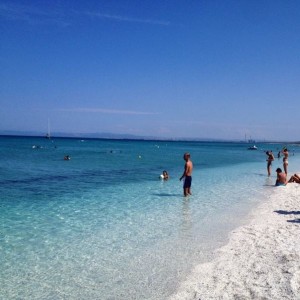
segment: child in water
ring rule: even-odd
[[[161,176],[160,174],[160,178],[164,180],[168,180],[169,178],[169,177],[168,173],[165,169],[162,174]]]

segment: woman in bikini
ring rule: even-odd
[[[268,156],[267,161],[267,168],[268,176],[272,175],[271,174],[271,169],[272,161],[274,161],[274,156],[272,152],[273,151],[267,151],[266,154]]]
[[[288,154],[288,150],[286,147],[282,152],[284,156],[283,159],[283,167],[286,174],[287,174],[288,160],[289,152]]]

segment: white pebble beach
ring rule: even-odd
[[[291,299],[300,299],[300,184],[290,183],[285,186],[273,188],[266,200],[251,212],[251,220],[249,224],[238,228],[230,233],[228,244],[216,251],[214,258],[211,262],[198,265],[187,279],[181,285],[176,293],[171,298],[172,300],[195,299],[207,300],[212,299],[270,299],[274,300]]]

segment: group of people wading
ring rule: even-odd
[[[284,173],[281,168],[276,168],[277,177],[275,185],[277,186],[281,186],[285,185],[290,182],[293,182],[300,183],[300,176],[296,174],[295,174],[288,180],[287,181],[288,165],[288,159],[289,153],[287,148],[282,149],[284,150],[278,152],[278,158],[280,158],[280,154],[283,154],[283,165]],[[267,168],[268,176],[272,175],[271,174],[271,168],[272,162],[275,159],[273,154],[272,151],[266,151],[267,159]]]
[[[288,159],[289,153],[287,148],[285,148],[280,152],[279,151],[278,157],[280,157],[280,153],[282,153],[283,155],[283,168],[286,175],[287,173],[288,163]],[[268,176],[272,175],[271,174],[271,170],[272,160],[273,162],[275,158],[274,157],[272,150],[270,151],[266,151],[266,155],[268,156],[267,161],[267,166]]]

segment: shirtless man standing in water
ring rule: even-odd
[[[193,164],[191,160],[190,159],[190,153],[185,153],[183,157],[183,158],[186,162],[184,167],[184,171],[181,177],[180,178],[180,182],[184,177],[185,179],[183,187],[184,196],[192,195],[191,194],[191,190],[192,176]]]

